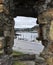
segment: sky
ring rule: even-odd
[[[37,18],[27,17],[16,16],[18,17],[14,18],[15,24],[15,28],[31,28],[36,25],[37,25],[36,22]]]

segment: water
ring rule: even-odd
[[[14,43],[13,50],[21,52],[28,54],[40,54],[40,51],[41,53],[44,47],[41,42],[41,41],[36,40],[36,37],[38,37],[38,34],[37,33],[25,32],[18,32],[16,33],[21,34],[21,36],[17,36],[17,39],[14,40]],[[34,40],[36,41],[31,41]],[[20,38],[21,38],[21,39],[20,40]],[[24,38],[24,39],[23,40],[23,38]]]
[[[17,34],[21,34],[21,36],[17,36],[17,39],[22,39],[27,41],[31,41],[36,40],[36,37],[38,37],[38,33],[28,32],[17,32]]]

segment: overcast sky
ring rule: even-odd
[[[36,25],[37,25],[36,22],[37,19],[35,18],[30,17],[26,17],[16,16],[18,17],[14,18],[15,22],[15,28],[31,28]]]

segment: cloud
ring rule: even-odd
[[[36,22],[37,18],[27,17],[16,16],[18,17],[14,18],[15,24],[15,28],[30,28],[36,25],[37,25]]]

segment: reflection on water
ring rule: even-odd
[[[19,36],[17,36],[17,39],[20,40],[32,41],[36,40],[36,37],[38,37],[38,33],[28,32],[18,32],[15,34],[22,34]]]
[[[21,36],[17,36],[17,37],[18,38],[14,39],[14,43],[13,50],[21,52],[27,54],[40,54],[40,51],[41,53],[44,47],[41,43],[41,41],[37,41],[36,38],[37,36],[38,38],[38,34],[37,33],[25,32],[18,32],[15,34],[21,34]],[[34,40],[36,41],[33,41]]]

